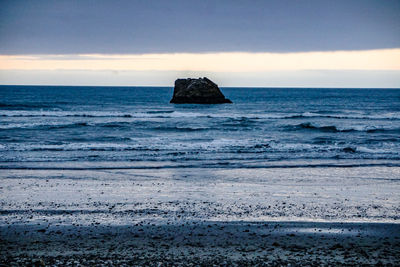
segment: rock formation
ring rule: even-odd
[[[205,76],[204,78],[194,79],[190,78],[184,79],[177,79],[175,82],[174,92],[170,103],[181,104],[210,104],[233,103],[224,96],[216,84],[207,78]]]

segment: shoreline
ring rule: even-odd
[[[220,266],[345,265],[400,265],[400,239],[398,167],[358,167],[352,168],[314,168],[249,169],[185,168],[151,170],[147,169],[66,170],[9,170],[0,173],[0,266],[68,266],[92,265],[117,266]]]
[[[186,168],[153,170],[149,169],[68,170],[9,170],[0,173],[0,225],[17,223],[56,223],[60,220],[66,223],[86,224],[90,225],[93,221],[101,224],[122,225],[144,221],[167,223],[173,223],[177,221],[299,221],[355,222],[362,221],[399,223],[399,199],[398,167],[359,167],[357,168],[331,168],[328,173],[325,168],[271,169],[246,169]]]
[[[269,159],[271,160],[259,159],[247,160],[243,163],[238,162],[230,160],[217,160],[213,163],[206,163],[196,160],[185,160],[184,162],[167,160],[165,161],[150,161],[146,160],[138,161],[50,161],[28,161],[24,162],[12,161],[0,161],[0,169],[5,171],[10,170],[30,170],[35,171],[48,170],[52,171],[61,170],[80,171],[89,170],[149,170],[172,169],[204,169],[208,168],[215,169],[287,169],[316,168],[353,168],[384,167],[393,168],[400,167],[400,161],[391,159],[365,159],[361,161],[358,159],[314,159],[306,160],[302,159],[280,160]]]
[[[101,225],[89,226],[67,225],[54,225],[50,226],[26,224],[0,226],[1,243],[0,248],[3,252],[0,260],[0,264],[21,266],[30,264],[59,265],[71,264],[76,265],[104,264],[109,265],[169,266],[210,265],[226,266],[267,265],[319,265],[323,264],[338,265],[371,264],[400,265],[400,224],[380,223],[329,223],[307,222],[209,222],[180,223],[156,225],[152,223],[120,226],[107,226]]]

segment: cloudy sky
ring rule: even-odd
[[[268,1],[248,0],[157,1],[143,0],[118,1],[86,0],[75,1],[29,0],[0,0],[0,84],[125,85],[157,85],[171,86],[177,77],[189,77],[208,76],[222,86],[311,87],[400,87],[400,0],[329,0],[272,0]]]

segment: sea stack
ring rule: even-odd
[[[212,104],[233,103],[224,96],[216,84],[207,78],[205,76],[204,78],[192,79],[194,78],[181,79],[177,79],[175,82],[174,93],[170,103],[181,104]]]

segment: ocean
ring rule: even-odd
[[[334,163],[338,160],[348,165],[357,164],[399,164],[400,154],[400,90],[366,89],[223,88],[224,95],[233,100],[234,104],[212,105],[185,105],[169,104],[173,89],[160,87],[92,87],[2,86],[0,90],[0,158],[3,168],[14,163],[50,162],[143,162],[143,167],[149,162],[156,162],[161,166],[178,165],[188,167],[208,166],[231,167],[269,166],[284,161],[291,165],[300,160],[313,164],[319,164],[329,160]]]
[[[344,221],[397,222],[400,216],[400,89],[244,88],[221,88],[224,94],[234,104],[206,105],[184,104],[169,104],[174,89],[170,87],[150,87],[0,86],[0,199],[1,209],[0,224],[25,222],[41,223],[62,218],[66,222],[124,224],[147,220],[157,222],[190,220],[249,221]]]
[[[0,160],[3,169],[18,163],[47,162],[96,162],[100,167],[102,162],[140,162],[143,167],[156,164],[160,167],[174,166],[191,167],[217,166],[221,168],[262,167],[281,165],[335,164],[358,165],[372,164],[387,165],[399,165],[400,153],[400,90],[368,89],[222,88],[223,93],[235,104],[209,105],[188,105],[169,104],[173,89],[164,87],[78,87],[44,86],[0,86]]]

